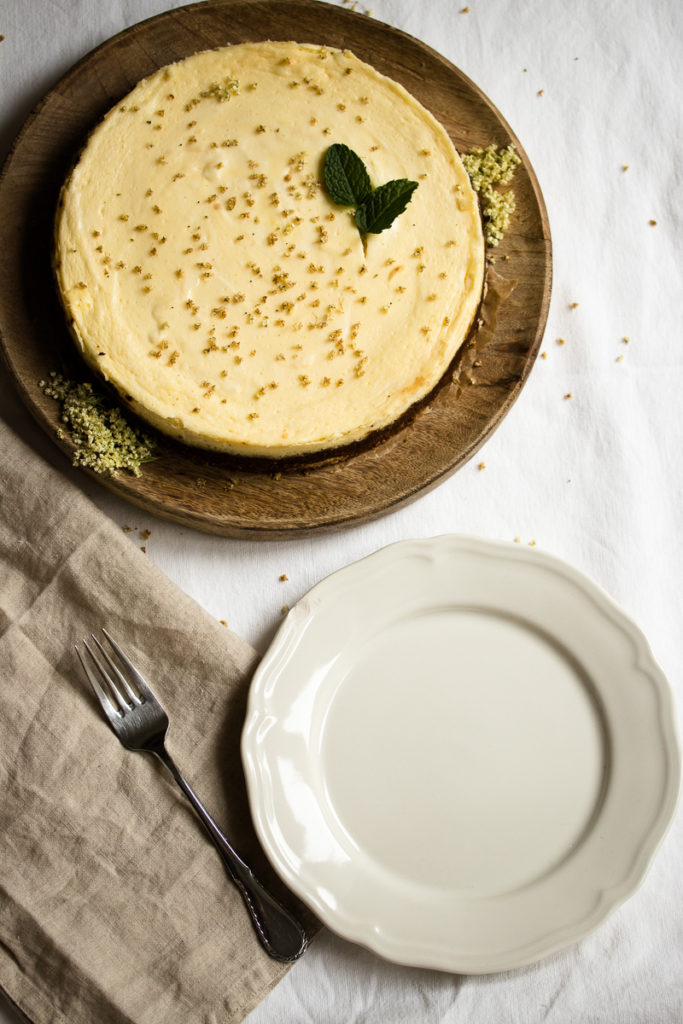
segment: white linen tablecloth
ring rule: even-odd
[[[593,0],[470,0],[372,0],[372,16],[408,32],[432,46],[472,78],[507,118],[533,162],[548,208],[554,247],[553,296],[543,352],[514,408],[476,458],[430,494],[377,522],[331,535],[280,543],[236,541],[202,535],[156,519],[127,505],[67,465],[59,452],[31,421],[3,374],[0,379],[3,414],[21,435],[78,482],[170,578],[259,650],[264,650],[288,606],[330,572],[395,540],[453,532],[530,543],[564,558],[596,580],[641,626],[683,707],[681,622],[683,378],[683,181],[680,53],[683,45],[683,6],[679,1]],[[677,1024],[683,1019],[683,816],[680,810],[641,889],[597,931],[583,942],[528,969],[486,977],[461,977],[392,965],[324,931],[301,962],[249,1017],[249,1024],[369,1024],[542,1021]],[[33,105],[77,59],[121,29],[178,4],[165,0],[3,0],[0,4],[0,147],[3,153]],[[0,1024],[19,1020],[10,1007],[0,1006]]]

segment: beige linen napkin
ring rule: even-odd
[[[0,420],[0,986],[35,1024],[226,1024],[242,1020],[288,969],[269,958],[258,944],[238,894],[177,787],[154,757],[124,750],[106,723],[77,664],[72,643],[103,624],[132,654],[170,714],[169,750],[240,852],[285,903],[293,904],[268,867],[251,828],[239,755],[239,741],[249,677],[256,660],[251,647],[217,623],[155,568],[129,539],[70,482],[31,451]]]

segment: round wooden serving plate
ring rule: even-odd
[[[160,67],[203,49],[270,38],[345,47],[406,87],[443,123],[459,152],[478,146],[514,143],[522,160],[514,178],[517,208],[503,243],[496,251],[495,275],[488,269],[489,294],[483,308],[483,322],[431,400],[403,427],[369,446],[305,463],[244,465],[232,458],[169,444],[160,459],[145,466],[142,476],[97,477],[104,485],[141,508],[181,524],[225,536],[276,539],[332,530],[374,519],[426,493],[468,460],[492,433],[516,399],[536,358],[547,316],[551,278],[551,243],[546,211],[535,175],[518,141],[496,109],[473,83],[441,56],[412,37],[372,19],[312,0],[208,0],[151,18],[114,37],[84,58],[50,91],[26,123],[9,156],[0,181],[0,332],[8,368],[31,413],[67,454],[73,453],[69,442],[58,440],[58,404],[43,395],[38,383],[55,368],[74,381],[90,377],[68,333],[51,272],[52,228],[58,192],[89,131],[139,80]]]

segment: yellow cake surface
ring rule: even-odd
[[[82,355],[151,425],[191,445],[248,456],[290,457],[355,442],[394,422],[435,387],[467,335],[480,302],[484,272],[484,244],[477,200],[460,159],[442,125],[402,87],[346,51],[288,42],[259,42],[199,53],[143,79],[94,129],[62,192],[56,225],[55,267],[62,300]],[[380,233],[360,235],[351,209],[335,205],[323,184],[323,163],[333,143],[348,145],[365,162],[373,187],[400,177],[419,182],[405,211]]]

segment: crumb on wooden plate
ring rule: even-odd
[[[516,207],[514,190],[499,191],[499,187],[509,185],[521,160],[513,144],[503,148],[493,145],[482,148],[474,148],[460,155],[473,187],[480,195],[486,245],[494,247],[500,243],[510,223],[510,218]]]
[[[57,428],[57,436],[61,439],[69,438],[74,447],[72,464],[112,477],[122,469],[140,477],[142,465],[158,457],[156,444],[150,436],[127,422],[119,408],[113,405],[89,383],[74,383],[53,370],[47,380],[40,380],[39,386],[45,395],[57,401],[60,406],[60,419],[64,427]]]

